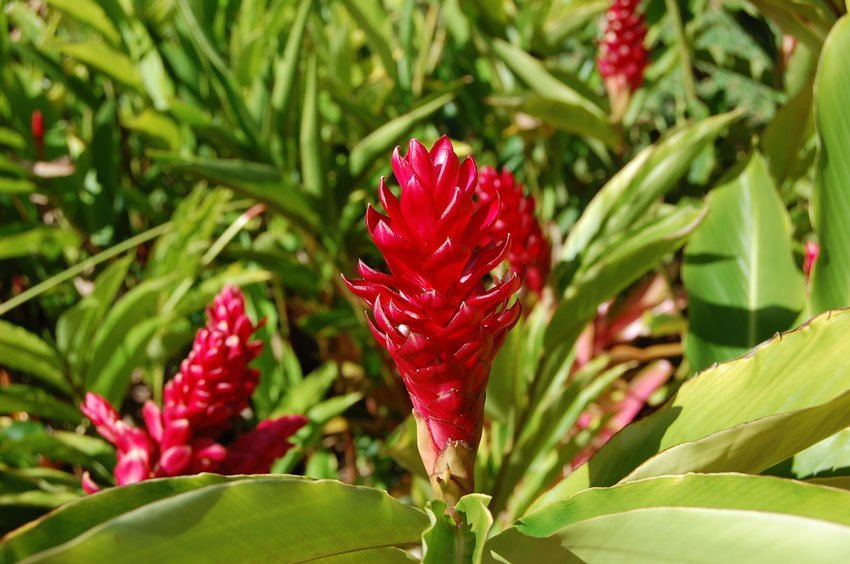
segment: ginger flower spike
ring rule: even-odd
[[[396,147],[391,164],[402,191],[398,199],[381,179],[379,194],[386,216],[369,206],[366,216],[367,229],[387,262],[389,274],[374,270],[361,261],[358,269],[363,280],[344,280],[350,289],[372,309],[369,325],[376,339],[391,355],[410,395],[417,424],[419,450],[437,496],[452,506],[459,497],[473,490],[472,466],[482,430],[485,392],[493,359],[520,314],[519,302],[510,303],[521,282],[514,272],[485,285],[485,277],[509,255],[511,238],[485,243],[499,214],[501,200],[479,201],[475,196],[478,177],[474,159],[468,158],[461,164],[449,139],[443,136],[429,152],[418,140],[411,140],[405,158]]]

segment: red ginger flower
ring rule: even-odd
[[[647,31],[643,15],[638,10],[641,0],[612,0],[606,15],[606,24],[603,38],[600,44],[597,62],[600,74],[604,77],[616,116],[623,114],[631,93],[639,88],[642,83],[645,69],[647,65],[648,52],[644,44]]]
[[[221,468],[223,474],[255,474],[268,472],[275,460],[283,456],[292,445],[288,440],[294,433],[307,423],[307,419],[299,415],[292,415],[263,421],[253,430],[239,437],[228,449],[228,455]]]
[[[207,310],[207,326],[197,333],[191,352],[181,365],[179,373],[164,387],[163,423],[166,428],[174,422],[186,419],[195,434],[216,436],[229,427],[229,422],[249,405],[249,400],[259,380],[259,372],[247,365],[261,353],[262,342],[250,340],[251,336],[260,326],[252,324],[245,312],[243,295],[236,287],[226,287],[215,298],[213,303]]]
[[[495,168],[487,166],[481,169],[476,192],[480,202],[485,203],[501,199],[501,210],[484,242],[494,241],[498,243],[505,241],[510,237],[512,243],[508,257],[511,271],[522,277],[527,288],[538,294],[542,291],[551,267],[551,246],[543,231],[534,213],[535,201],[532,195],[525,195],[523,184],[516,180],[509,170],[505,169],[498,173]]]
[[[488,287],[481,280],[507,257],[512,239],[485,242],[499,212],[499,199],[479,203],[474,197],[478,178],[474,160],[468,157],[461,165],[449,139],[443,136],[429,152],[418,140],[411,140],[406,158],[396,148],[392,160],[393,171],[401,186],[401,197],[397,199],[381,179],[379,195],[387,216],[369,206],[366,216],[367,228],[389,267],[390,274],[379,272],[360,262],[359,272],[363,280],[345,280],[349,288],[372,308],[374,318],[368,321],[373,334],[393,358],[411,398],[419,427],[419,450],[436,490],[447,488],[446,468],[452,482],[459,485],[461,494],[471,490],[471,465],[481,436],[485,391],[492,361],[508,332],[520,315],[519,303],[507,304],[521,282],[514,273]]]
[[[148,432],[121,422],[113,407],[97,394],[87,394],[86,402],[81,408],[104,437],[118,448],[118,463],[115,470],[118,485],[136,482],[153,477],[195,474],[200,472],[255,473],[268,472],[272,463],[292,446],[287,439],[308,421],[303,416],[286,416],[260,423],[255,431],[247,433],[228,449],[217,442],[222,433],[230,429],[234,418],[249,405],[250,397],[258,382],[260,372],[247,366],[260,352],[263,343],[249,340],[257,328],[245,314],[244,297],[238,288],[225,287],[207,310],[207,326],[198,331],[192,350],[177,374],[164,388],[164,410],[149,400],[141,411]],[[87,492],[97,487],[86,474],[83,482]],[[261,449],[249,454],[250,449]]]
[[[103,397],[93,393],[87,393],[85,403],[81,405],[81,412],[91,420],[97,431],[106,439],[116,447],[117,461],[114,473],[117,485],[121,485],[138,482],[149,477],[154,453],[154,445],[145,431],[134,427],[121,420],[117,412]],[[87,492],[96,491],[93,481],[85,473],[83,484]]]

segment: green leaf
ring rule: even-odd
[[[850,516],[839,509],[850,497],[850,493],[812,486],[796,481],[771,477],[736,474],[690,474],[679,476],[663,476],[618,484],[612,487],[585,490],[563,500],[558,501],[523,517],[517,523],[517,529],[524,534],[536,537],[544,537],[554,534],[562,527],[606,515],[653,507],[721,508],[772,512],[826,520],[839,524],[850,526]]]
[[[318,110],[317,67],[317,56],[313,53],[308,60],[300,131],[301,167],[305,191],[319,199],[324,193],[325,176],[322,161],[322,143]]]
[[[74,231],[48,226],[37,226],[24,231],[0,235],[0,260],[5,259],[40,255],[50,259],[56,259],[64,248],[79,248],[79,237]]]
[[[593,117],[597,119],[597,125],[601,131],[611,127],[608,121],[608,116],[601,108],[601,103],[597,100],[590,100],[548,72],[540,61],[519,48],[501,39],[496,39],[492,44],[493,51],[513,72],[535,92],[543,98],[553,101],[558,101],[569,106],[582,109],[588,118]]]
[[[313,0],[301,0],[285,46],[283,56],[279,59],[274,71],[274,82],[271,97],[271,105],[277,113],[282,123],[288,108],[293,91],[301,46],[308,16]],[[281,138],[285,137],[289,132],[281,130],[279,134]]]
[[[138,90],[142,87],[142,81],[136,67],[128,57],[100,40],[91,40],[86,42],[74,43],[63,43],[56,46],[59,51],[65,54],[119,82]]]
[[[9,562],[16,561],[69,541],[101,523],[149,503],[209,485],[220,483],[235,479],[212,474],[202,474],[195,476],[178,477],[165,480],[151,480],[119,488],[111,488],[66,504],[48,516],[8,535],[0,545],[0,560]]]
[[[847,87],[847,78],[850,74],[850,60],[846,55],[850,49],[850,17],[844,16],[830,34],[823,48],[815,85],[815,116],[820,145],[814,193],[812,197],[813,223],[821,245],[821,252],[812,274],[811,302],[814,312],[820,312],[850,305],[850,192],[847,188],[847,182],[850,177],[850,156],[847,149],[850,144],[850,91]]]
[[[0,193],[15,194],[24,194],[33,192],[37,189],[36,185],[28,180],[22,179],[16,179],[4,177],[0,177]]]
[[[90,357],[92,350],[92,344],[95,333],[102,323],[126,277],[130,266],[135,259],[134,255],[128,255],[110,265],[96,278],[94,292],[64,312],[57,321],[56,332],[57,348],[64,355],[74,370],[75,376],[81,376],[85,369],[84,360]]]
[[[649,459],[625,477],[623,481],[633,481],[655,476],[681,474],[692,472],[737,472],[757,474],[850,425],[850,391],[825,404],[766,417],[738,425],[712,434],[702,439],[673,446]]]
[[[459,500],[455,509],[462,523],[458,525],[446,512],[446,504],[441,501],[433,500],[425,507],[432,525],[422,533],[423,557],[422,564],[464,563],[481,564],[487,535],[493,523],[493,519],[487,507],[490,497],[482,494],[468,494]]]
[[[455,98],[454,92],[447,92],[390,121],[369,134],[352,148],[349,158],[350,168],[352,175],[357,176],[366,171],[376,159],[388,152],[399,143],[400,139],[419,121],[429,116],[442,108]]]
[[[39,562],[94,561],[119,553],[126,562],[174,561],[187,560],[245,561],[245,546],[250,547],[250,557],[258,562],[279,560],[283,554],[287,561],[296,562],[330,557],[359,556],[363,552],[375,549],[418,544],[421,533],[427,525],[427,519],[421,511],[402,504],[381,491],[347,485],[334,481],[311,481],[294,477],[283,476],[239,480],[211,485],[156,501],[104,521],[81,536],[47,551],[34,555],[33,560]],[[175,534],[179,534],[180,543],[168,542]]]
[[[595,315],[599,304],[615,296],[651,269],[665,256],[681,247],[689,236],[702,220],[704,216],[700,210],[687,207],[675,211],[623,235],[621,239],[610,244],[606,254],[597,259],[593,266],[576,275],[555,312],[547,329],[544,341],[545,356],[544,377],[547,386],[561,368],[583,328]]]
[[[845,429],[796,454],[791,461],[790,476],[798,478],[807,478],[822,474],[828,475],[834,472],[846,474],[850,468],[850,429]]]
[[[392,38],[387,22],[390,20],[381,3],[374,0],[359,0],[355,2],[351,0],[343,0],[344,6],[364,32],[366,39],[381,61],[388,76],[394,80],[398,80],[398,69],[393,55]]]
[[[682,276],[689,295],[689,332],[685,340],[686,356],[693,370],[698,371],[714,363],[737,357],[777,332],[791,328],[805,305],[805,284],[793,257],[790,218],[778,194],[762,157],[756,153],[740,173],[712,190],[708,199],[708,213],[705,221],[693,234],[686,248]]]
[[[748,562],[799,561],[840,561],[837,550],[846,551],[850,541],[850,520],[842,509],[850,500],[850,492],[775,478],[738,475],[689,475],[644,480],[601,489],[588,490],[522,518],[511,535],[493,537],[487,548],[499,555],[519,533],[546,541],[539,546],[546,551],[554,540],[585,561],[674,562]],[[526,542],[530,550],[537,543]]]
[[[280,403],[274,410],[272,417],[286,414],[299,413],[305,413],[311,408],[321,402],[338,375],[338,370],[335,363],[326,363],[312,372],[299,382],[287,390],[286,395],[282,398]]]
[[[498,97],[489,99],[490,104],[507,108],[533,116],[548,124],[570,133],[598,139],[610,147],[617,146],[618,138],[613,126],[594,112],[589,111],[585,106],[559,99],[548,98],[537,95],[529,95],[521,97]]]
[[[49,5],[66,13],[70,16],[78,21],[90,26],[104,36],[104,38],[114,45],[120,44],[120,36],[117,30],[101,6],[92,0],[48,0]]]
[[[159,140],[168,148],[172,150],[179,150],[181,140],[180,131],[177,124],[170,118],[164,114],[150,108],[147,108],[138,114],[128,118],[122,119],[122,124],[127,128],[149,136]]]
[[[780,27],[787,34],[793,36],[816,50],[820,48],[834,20],[834,16],[827,8],[816,1],[808,0],[796,0],[790,2],[786,0],[750,0],[761,12]]]
[[[46,343],[38,337],[22,328],[8,322],[0,320],[0,365],[27,373],[53,388],[70,395],[72,390],[70,385],[65,376],[59,355]]]
[[[627,427],[613,438],[590,460],[536,502],[537,507],[541,504],[593,486],[608,486],[614,484],[651,456],[672,446],[701,439],[719,431],[762,418],[815,406],[828,402],[850,390],[850,366],[842,360],[846,355],[846,335],[850,327],[850,311],[839,311],[819,316],[800,328],[777,337],[757,348],[745,357],[712,367],[684,384],[664,406],[648,417]]]
[[[657,199],[675,187],[688,170],[692,162],[708,143],[712,142],[738,115],[733,113],[713,117],[690,124],[668,135],[661,141],[639,153],[601,189],[586,208],[568,236],[559,260],[570,263],[580,256],[585,264],[595,258],[586,256],[589,244],[620,232],[646,213],[647,208]]]
[[[185,157],[169,153],[150,151],[151,156],[173,169],[197,175],[208,180],[231,188],[238,193],[255,199],[268,205],[274,210],[303,225],[314,226],[318,224],[317,214],[313,206],[301,193],[297,188],[284,180],[278,170],[268,165],[233,159],[206,159],[195,157]]]
[[[799,156],[812,133],[813,127],[812,113],[813,97],[812,81],[810,79],[793,98],[784,106],[780,109],[768,125],[762,138],[762,150],[767,161],[772,175],[780,186],[792,173],[800,158]]]
[[[11,384],[0,388],[0,413],[6,414],[16,412],[24,412],[31,416],[40,417],[55,421],[76,424],[80,422],[81,418],[80,412],[73,406],[59,400],[49,393],[41,389],[19,384]]]

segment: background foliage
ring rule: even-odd
[[[621,124],[614,122],[594,60],[605,1],[470,2],[274,0],[4,0],[0,16],[0,527],[7,532],[61,505],[50,517],[2,542],[4,557],[87,558],[131,537],[138,558],[166,557],[152,541],[183,528],[164,515],[208,515],[212,524],[186,532],[186,545],[216,551],[224,522],[243,524],[258,558],[303,546],[295,560],[351,553],[373,562],[407,560],[422,536],[426,561],[445,561],[447,547],[467,546],[467,560],[520,558],[529,551],[555,559],[607,559],[652,547],[646,558],[680,559],[696,544],[716,543],[733,558],[769,556],[748,551],[782,537],[775,556],[828,559],[849,548],[844,490],[849,467],[845,313],[831,311],[850,306],[850,157],[850,76],[848,7],[838,0],[646,0],[652,63]],[[452,529],[435,503],[426,508],[429,487],[416,451],[409,402],[388,358],[373,342],[360,305],[340,283],[360,258],[380,264],[362,221],[366,203],[375,203],[379,176],[390,176],[389,153],[413,135],[429,145],[442,133],[479,163],[508,167],[528,186],[554,244],[554,272],[542,297],[525,296],[526,313],[494,364],[487,400],[488,421],[475,472],[479,494],[463,502],[467,529]],[[89,430],[77,407],[87,390],[101,393],[131,419],[177,370],[212,296],[227,283],[243,286],[254,318],[264,317],[261,385],[254,394],[251,420],[302,412],[311,420],[274,472],[310,477],[221,478],[210,475],[139,484],[80,500],[79,474],[85,469],[106,483],[116,459],[111,447]],[[804,244],[816,240],[822,250],[811,276],[803,272]],[[614,437],[588,464],[571,471],[636,416],[652,414]],[[308,544],[303,534],[345,529],[331,541]],[[295,514],[306,526],[291,529],[293,545],[279,535]],[[43,140],[33,128],[33,113],[43,116]],[[750,349],[827,311],[794,332]],[[388,495],[325,479],[388,490]],[[627,532],[610,543],[611,526]]]

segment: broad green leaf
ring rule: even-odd
[[[702,439],[673,446],[649,459],[625,477],[623,481],[633,481],[655,476],[681,474],[692,472],[737,472],[757,474],[850,425],[850,391],[825,404],[757,419],[710,435]]]
[[[265,562],[279,560],[295,562],[348,555],[374,549],[418,544],[421,533],[427,525],[427,519],[421,511],[398,502],[382,491],[347,485],[334,481],[310,481],[294,477],[263,477],[215,484],[153,502],[105,521],[69,542],[33,556],[33,562],[94,561],[120,553],[125,562],[200,560]],[[180,534],[180,543],[166,542],[176,534]]]
[[[5,537],[0,545],[0,561],[16,561],[71,540],[101,523],[149,503],[209,485],[236,479],[212,474],[201,474],[196,476],[177,477],[166,480],[151,480],[119,488],[110,488],[67,504],[44,518],[16,531]]]
[[[42,382],[53,388],[69,394],[72,390],[64,372],[61,360],[57,352],[40,338],[22,328],[8,322],[0,320],[0,364],[9,368],[21,371],[37,378]]]
[[[815,318],[800,328],[776,337],[741,358],[712,367],[685,383],[664,406],[648,417],[627,427],[613,438],[590,460],[536,502],[537,507],[546,502],[562,498],[589,487],[613,485],[653,455],[675,445],[704,438],[713,433],[765,417],[816,406],[830,401],[850,390],[850,366],[843,361],[846,354],[846,336],[850,326],[850,311],[835,311]]]
[[[61,401],[45,390],[20,384],[10,384],[0,388],[0,413],[5,414],[16,412],[24,412],[30,416],[43,418],[55,421],[76,424],[80,422],[81,416],[77,408]]]
[[[351,174],[357,176],[366,171],[376,159],[385,154],[389,160],[389,151],[400,142],[401,138],[419,121],[438,111],[455,98],[454,92],[448,92],[432,99],[383,125],[365,137],[352,148],[349,158]]]
[[[850,60],[846,55],[850,49],[850,17],[845,16],[834,28],[824,46],[815,83],[815,119],[820,142],[820,153],[818,158],[815,188],[812,199],[813,223],[821,245],[821,252],[812,274],[811,302],[813,310],[818,313],[831,309],[850,306],[850,197],[848,182],[850,175],[850,155],[847,150],[850,145],[850,90],[846,87],[850,73]]]
[[[689,331],[685,340],[686,358],[695,372],[712,364],[738,356],[778,332],[791,328],[805,305],[805,288],[803,278],[795,263],[792,247],[790,218],[778,194],[762,157],[755,153],[741,172],[712,190],[708,199],[708,213],[705,221],[694,233],[686,247],[682,276],[689,296]]]
[[[446,503],[435,500],[431,501],[426,508],[431,526],[422,533],[423,557],[423,564],[464,563],[481,564],[488,532],[493,523],[493,518],[487,508],[490,497],[482,494],[468,494],[459,500],[455,509],[462,522],[458,526],[446,512]]]
[[[493,537],[487,548],[498,555],[519,532],[545,540],[540,549],[550,550],[554,540],[586,562],[626,561],[631,562],[714,562],[841,561],[850,544],[850,523],[842,509],[850,498],[850,492],[773,478],[735,475],[690,475],[678,477],[665,477],[583,492],[524,518],[511,535]],[[534,550],[535,543],[528,542],[528,550]]]
[[[562,544],[585,562],[605,562],[626,561],[632,563],[680,562],[701,563],[732,562],[841,562],[850,548],[850,527],[814,519],[757,511],[670,507],[641,509],[601,517],[565,527],[555,535]]]
[[[536,537],[546,537],[569,525],[607,515],[654,507],[682,507],[763,511],[819,519],[850,526],[850,516],[841,509],[850,497],[850,493],[809,485],[796,481],[772,477],[737,474],[689,474],[678,476],[663,476],[618,484],[612,487],[588,489],[563,500],[557,501],[523,517],[516,524],[517,529],[524,534]]]
[[[91,40],[86,42],[57,44],[59,51],[126,85],[139,90],[142,85],[141,77],[137,71],[137,68],[127,56],[99,40]]]
[[[833,473],[846,474],[850,471],[850,429],[845,429],[796,454],[790,461],[789,475],[796,478],[806,478],[823,475],[828,476]],[[785,465],[780,465],[776,469],[780,468]]]

